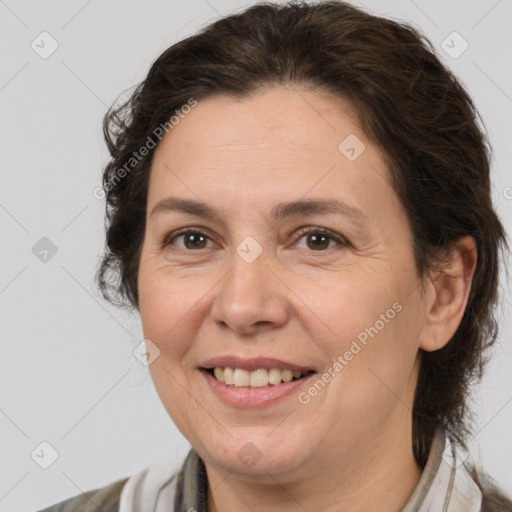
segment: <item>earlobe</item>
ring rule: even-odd
[[[473,237],[467,236],[458,240],[452,245],[446,258],[437,270],[431,273],[429,285],[433,293],[427,306],[425,327],[419,347],[426,351],[434,351],[443,348],[450,340],[457,330],[462,320],[469,296],[477,259],[477,252],[476,243]]]

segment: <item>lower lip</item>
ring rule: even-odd
[[[270,405],[296,392],[314,373],[297,380],[261,388],[241,387],[233,387],[225,385],[212,376],[208,371],[201,369],[200,371],[206,380],[213,392],[225,403],[232,406],[244,408],[262,407]]]

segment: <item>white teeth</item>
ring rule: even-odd
[[[285,370],[281,372],[281,377],[284,382],[290,382],[293,378],[293,372],[290,370]]]
[[[218,381],[219,380],[220,382],[224,382],[224,373],[222,369],[222,368],[217,367],[215,368],[214,369],[214,375]]]
[[[300,377],[304,374],[299,371],[273,369],[260,369],[250,372],[248,370],[228,367],[224,368],[219,367],[215,367],[212,372],[217,380],[229,386],[240,387],[253,387],[258,388],[265,387],[269,385],[276,385],[282,382],[289,382]]]
[[[225,368],[223,372],[224,382],[227,385],[233,385],[234,383],[233,376],[235,371],[231,368]],[[221,371],[223,369],[219,368],[220,372]]]
[[[268,380],[269,384],[274,385],[278,385],[281,381],[281,371],[278,369],[273,368],[275,369],[271,369],[268,373]]]
[[[268,372],[264,369],[258,369],[260,370],[252,371],[250,374],[250,387],[264,387],[268,385],[269,381],[268,376]]]
[[[246,370],[238,368],[234,370],[233,383],[235,387],[244,387],[249,386],[250,379],[249,372]]]

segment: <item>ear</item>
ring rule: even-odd
[[[467,304],[477,260],[477,252],[476,243],[473,237],[467,236],[456,241],[451,247],[445,261],[439,270],[432,271],[428,285],[429,290],[427,304],[427,308],[424,327],[419,347],[426,351],[433,351],[443,348],[451,339],[460,325]]]

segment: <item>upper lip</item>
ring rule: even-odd
[[[312,368],[273,358],[264,357],[250,358],[242,358],[235,356],[220,356],[208,360],[203,363],[201,367],[207,369],[211,369],[217,367],[225,368],[226,367],[244,369],[250,371],[254,371],[260,369],[270,369],[274,368],[282,370],[288,370],[304,372],[314,371]]]

